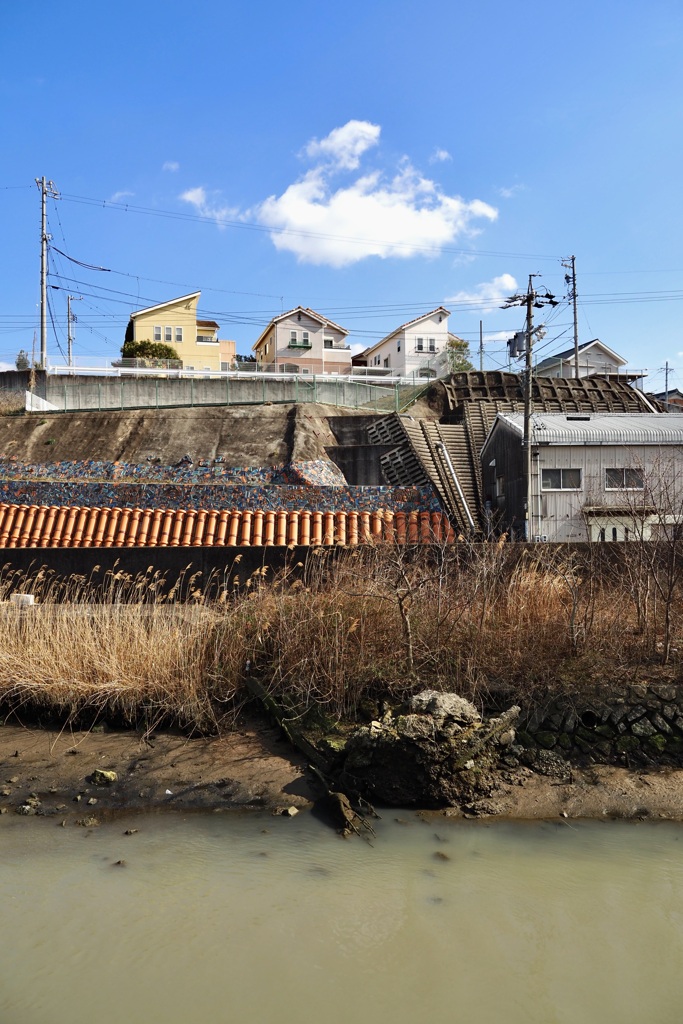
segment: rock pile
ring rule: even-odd
[[[355,730],[347,741],[338,778],[343,788],[392,805],[434,807],[466,803],[490,789],[488,770],[492,760],[497,759],[501,748],[515,743],[514,725],[520,710],[516,705],[497,718],[484,719],[473,704],[455,694],[427,690],[413,696],[407,705],[386,711],[382,718]]]

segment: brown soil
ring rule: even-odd
[[[326,458],[325,448],[336,443],[327,418],[354,415],[354,411],[312,404],[307,406],[279,405],[252,407],[218,407],[71,413],[46,415],[0,416],[0,453],[30,463],[89,460],[121,461],[139,464],[158,457],[163,465],[175,465],[187,452],[195,461],[223,456],[226,466],[247,467],[279,465],[294,460],[303,461]]]
[[[239,730],[219,738],[190,738],[170,733],[156,734],[148,739],[137,733],[109,731],[68,732],[8,725],[0,726],[0,812],[12,813],[36,796],[34,812],[69,821],[97,818],[122,810],[197,809],[212,810],[309,808],[321,792],[304,761],[281,737],[279,731],[257,720],[243,722]],[[529,768],[499,772],[494,794],[467,809],[465,816],[524,819],[579,818],[664,818],[683,821],[683,770],[670,769],[635,771],[606,765],[574,770],[569,782],[533,773]],[[115,771],[118,779],[109,786],[95,785],[91,778],[96,768]],[[439,813],[460,817],[462,810],[451,808]]]
[[[667,768],[642,770],[630,770],[621,767],[602,765],[573,770],[571,782],[562,782],[526,770],[510,784],[504,782],[495,800],[494,814],[521,819],[546,819],[559,816],[567,818],[618,818],[635,819],[649,817],[683,820],[683,770]]]
[[[315,797],[303,762],[280,737],[279,731],[260,723],[244,722],[239,730],[218,738],[189,738],[171,733],[155,734],[151,739],[134,732],[98,731],[71,732],[6,725],[0,727],[0,809],[11,812],[31,801],[31,793],[39,798],[38,815],[58,815],[60,819],[92,815],[100,816],[116,810],[173,808],[186,809],[308,807]],[[95,785],[91,779],[96,768],[116,772],[117,780],[110,785]]]

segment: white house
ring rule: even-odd
[[[597,374],[606,376],[620,373],[628,361],[605,345],[597,338],[578,346],[579,362],[579,376],[584,377]],[[573,347],[545,358],[536,365],[535,372],[539,375],[550,377],[575,377],[575,352]],[[643,374],[635,374],[628,375],[635,380]]]
[[[529,538],[552,541],[617,541],[654,538],[666,523],[683,523],[683,415],[652,413],[542,413],[531,416],[531,470]],[[523,413],[507,412],[498,414],[481,452],[482,476],[485,498],[494,523],[518,537],[523,535],[526,507],[526,461],[523,448],[524,420]]]
[[[252,347],[259,367],[264,370],[309,374],[331,373],[346,374],[351,372],[351,356],[350,347],[347,343],[348,331],[315,311],[299,306],[272,319]]]
[[[374,345],[366,349],[353,359],[354,365],[385,370],[399,376],[409,376],[434,377],[448,373],[448,320],[450,312],[443,307],[439,307],[400,326]]]

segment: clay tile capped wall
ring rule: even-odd
[[[243,511],[146,509],[19,505],[0,503],[0,548],[27,547],[173,547],[206,546],[322,545],[376,543],[454,543],[455,535],[447,517],[441,513],[394,513],[384,510],[365,512],[291,510],[269,511]]]

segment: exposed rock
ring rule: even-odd
[[[432,716],[438,728],[442,727],[446,719],[450,719],[462,727],[481,721],[481,716],[475,706],[464,698],[452,693],[443,693],[432,690],[426,690],[413,696],[410,701],[411,709],[419,714]]]
[[[640,737],[649,737],[655,735],[657,731],[654,725],[646,718],[642,718],[632,723],[631,730],[634,735]]]
[[[675,685],[667,684],[656,684],[654,683],[650,685],[650,690],[663,701],[671,702],[675,700],[677,696],[677,688]]]
[[[91,776],[90,780],[94,785],[107,786],[112,784],[117,781],[117,773],[111,770],[95,769]]]
[[[499,755],[501,736],[505,736],[508,747],[515,739],[514,725],[520,710],[515,706],[497,718],[485,720],[471,703],[456,695],[428,690],[411,697],[408,714],[397,708],[383,716],[381,731],[364,726],[356,729],[347,742],[345,759],[338,777],[341,787],[350,792],[358,792],[393,805],[435,807],[466,803],[489,794],[491,788],[490,765]]]
[[[548,750],[541,750],[538,753],[533,766],[535,771],[543,775],[559,779],[563,781],[571,781],[572,775],[571,765],[563,758],[557,754]]]

